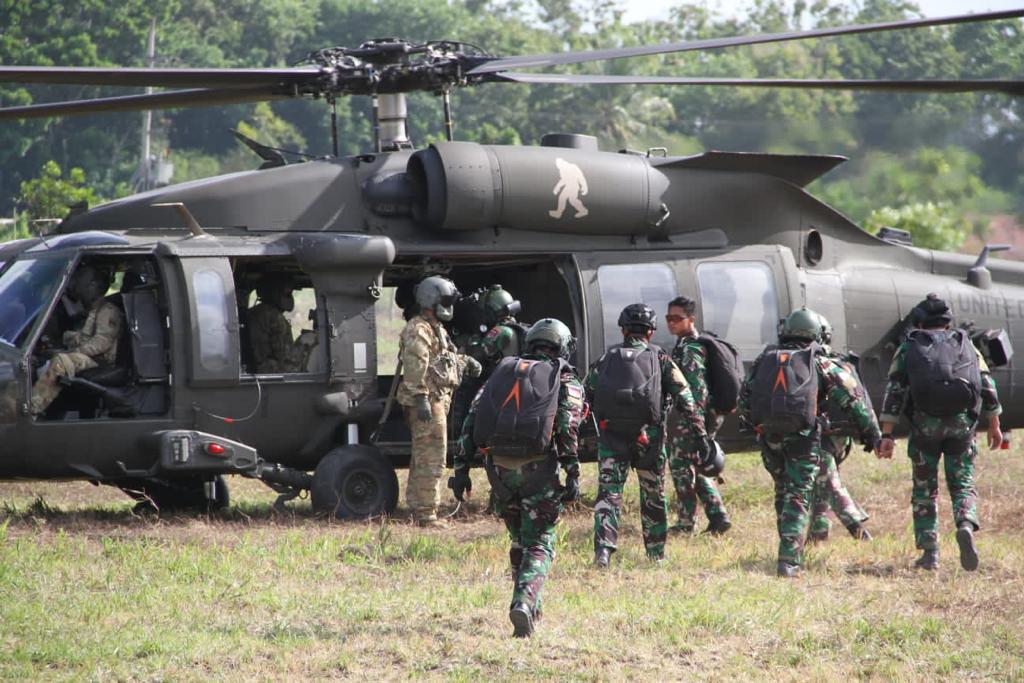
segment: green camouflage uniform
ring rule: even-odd
[[[679,526],[690,531],[694,527],[697,502],[699,497],[709,521],[724,518],[727,513],[714,479],[696,473],[695,465],[699,445],[687,422],[679,418],[679,413],[672,413],[667,422],[669,445],[669,469],[672,475],[677,498],[679,521]],[[697,340],[698,333],[694,330],[693,334],[679,338],[672,352],[672,358],[681,371],[689,387],[698,412],[703,416],[708,435],[713,438],[722,420],[711,407],[706,374],[706,350]]]
[[[974,479],[974,464],[977,453],[975,434],[979,417],[967,410],[948,417],[935,417],[915,409],[912,404],[909,379],[906,368],[906,356],[910,342],[904,342],[896,351],[890,368],[881,414],[882,422],[898,423],[900,415],[908,414],[911,429],[908,444],[908,454],[913,466],[912,507],[916,547],[923,550],[938,550],[938,460],[944,455],[945,478],[952,502],[953,517],[957,528],[966,521],[979,530],[977,510],[977,492]],[[1002,411],[995,383],[980,352],[978,358],[981,371],[982,389],[981,418],[999,415]]]
[[[840,478],[839,467],[850,451],[853,445],[853,439],[850,435],[831,434],[822,436],[821,443],[823,462],[816,480],[813,494],[814,498],[811,528],[812,533],[827,535],[831,525],[826,513],[830,507],[845,528],[858,527],[870,517],[852,497]],[[828,345],[822,345],[822,351],[827,357],[841,359],[841,354],[836,353]],[[863,396],[866,390],[858,381],[859,396]],[[841,421],[843,416],[836,416],[836,422]]]
[[[779,539],[778,560],[795,565],[800,565],[810,520],[813,489],[819,470],[824,465],[820,424],[811,428],[787,434],[759,434],[763,465],[773,478],[775,489],[775,506]],[[877,443],[880,433],[877,421],[858,393],[856,381],[845,369],[818,353],[815,357],[818,374],[818,405],[823,405],[830,397],[847,411],[848,416],[860,431],[864,442]],[[738,410],[741,422],[752,425],[750,411],[753,382],[764,353],[753,362],[741,389]],[[796,350],[807,346],[799,343],[783,343],[778,348]]]
[[[551,458],[556,457],[558,463],[567,474],[579,475],[579,462],[577,457],[579,425],[585,412],[584,390],[573,370],[562,374],[552,438],[552,452],[522,459],[502,458],[491,459],[488,477],[495,476],[511,496],[494,495],[496,512],[503,520],[510,536],[509,560],[514,584],[512,603],[520,602],[537,614],[541,609],[541,594],[544,581],[554,558],[555,527],[562,509],[562,490],[556,472],[543,484],[523,496],[518,493],[524,484],[542,469],[553,468]],[[476,406],[475,400],[463,425],[455,458],[455,469],[467,468],[478,462],[476,445],[473,440]],[[545,355],[527,354],[521,357],[528,360],[551,360]]]
[[[483,369],[480,376],[476,378],[466,378],[453,395],[449,417],[453,438],[458,438],[460,429],[467,415],[469,407],[477,393],[502,358],[519,355],[519,338],[512,326],[514,319],[510,318],[498,323],[483,335],[476,333],[459,339],[460,350],[480,362]]]
[[[31,414],[41,414],[61,392],[60,377],[74,377],[78,372],[100,366],[115,364],[119,337],[124,325],[124,314],[118,306],[101,297],[92,305],[82,326],[78,330],[65,332],[62,342],[69,351],[55,354],[33,387],[31,399]]]
[[[303,372],[305,368],[306,348],[293,340],[291,325],[280,309],[268,302],[261,302],[248,312],[248,323],[249,337],[256,374]]]
[[[404,407],[412,438],[410,462],[406,498],[408,506],[417,520],[435,520],[437,508],[440,502],[439,487],[445,466],[447,443],[447,415],[453,390],[459,385],[466,365],[466,357],[457,353],[443,325],[417,315],[408,322],[401,333],[399,354],[404,369],[395,399]],[[419,420],[416,409],[417,396],[428,396],[433,418],[429,420]]]
[[[668,529],[667,520],[667,503],[664,491],[664,468],[666,457],[662,424],[644,426],[637,439],[630,440],[607,433],[601,433],[598,445],[599,473],[599,488],[594,510],[595,549],[606,548],[613,552],[617,547],[618,524],[624,486],[631,466],[636,468],[640,491],[640,507],[642,530],[646,552],[652,558],[662,558]],[[663,416],[670,406],[679,412],[682,420],[691,424],[696,438],[706,437],[703,415],[698,410],[685,379],[669,355],[663,351],[659,355],[663,396]],[[597,384],[602,357],[591,368],[584,382],[588,396],[592,398]],[[623,346],[636,349],[647,348],[647,343],[642,339],[630,336]]]

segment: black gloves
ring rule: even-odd
[[[579,478],[581,473],[577,464],[566,471],[566,480],[561,498],[562,502],[575,502],[579,500],[581,495]]]
[[[416,401],[415,406],[417,419],[421,421],[429,421],[433,419],[432,411],[428,396],[424,394],[415,396]]]
[[[471,493],[472,487],[472,483],[468,467],[455,470],[454,476],[450,477],[448,481],[448,486],[453,492],[454,497],[460,502],[464,502],[467,494]]]

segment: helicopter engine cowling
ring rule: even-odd
[[[467,142],[440,142],[413,154],[406,170],[414,192],[413,217],[420,224],[433,229],[452,231],[511,228],[549,232],[603,235],[658,235],[668,212],[662,199],[670,181],[643,156],[564,148],[485,145]]]

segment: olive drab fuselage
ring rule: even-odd
[[[644,300],[661,315],[679,293],[697,300],[697,325],[733,343],[748,364],[774,336],[779,317],[804,304],[832,321],[834,348],[859,353],[861,376],[878,406],[889,364],[911,308],[928,292],[938,292],[959,319],[972,319],[979,329],[1005,329],[1010,340],[1024,339],[1024,264],[989,260],[990,278],[967,278],[975,258],[899,245],[871,236],[802,188],[844,160],[840,157],[710,153],[687,157],[657,157],[565,147],[516,147],[445,141],[420,150],[321,160],[194,181],[135,195],[70,216],[53,237],[0,245],[0,326],[7,310],[23,315],[17,287],[3,280],[16,264],[37,258],[54,262],[40,265],[37,316],[14,344],[0,341],[0,383],[15,399],[15,414],[0,422],[0,477],[110,479],[174,464],[175,432],[195,434],[187,447],[200,450],[207,438],[222,438],[239,459],[251,450],[263,461],[310,471],[332,447],[380,432],[375,446],[397,467],[408,462],[408,437],[393,418],[378,426],[393,372],[379,367],[377,358],[396,353],[375,308],[383,288],[405,286],[427,274],[444,273],[464,292],[499,282],[522,302],[521,319],[559,318],[578,339],[574,365],[584,369],[622,337],[614,319],[625,304]],[[23,407],[36,370],[43,321],[55,314],[75,264],[91,259],[118,264],[144,260],[157,273],[158,299],[151,318],[160,327],[160,355],[152,378],[135,373],[139,388],[164,400],[133,416],[118,417],[115,409],[95,418],[34,420]],[[238,273],[280,259],[316,293],[314,329],[319,366],[308,372],[254,375],[244,366],[245,305],[236,289]],[[1015,394],[1024,384],[1024,369],[1014,360],[992,372],[1004,400],[1006,428],[1024,424],[1024,404]],[[202,228],[191,234],[168,203],[183,203]],[[730,417],[719,438],[748,444]],[[205,471],[238,472],[231,462],[205,459]],[[669,332],[659,328],[652,342],[671,347]],[[580,177],[567,184],[568,163]]]

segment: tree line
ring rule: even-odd
[[[535,144],[546,131],[596,134],[604,149],[667,147],[673,155],[711,150],[846,154],[852,161],[813,184],[809,190],[869,229],[885,224],[913,230],[917,244],[956,249],[970,230],[982,231],[989,214],[1023,212],[1024,117],[1019,99],[997,94],[920,95],[740,88],[488,85],[453,93],[457,139],[500,144]],[[921,14],[913,1],[867,0],[852,7],[834,0],[755,0],[745,17],[726,19],[700,4],[679,4],[665,21],[626,24],[614,0],[173,0],[156,3],[139,0],[0,0],[0,63],[9,65],[146,66],[146,39],[152,22],[157,26],[156,66],[194,67],[270,67],[296,64],[313,50],[332,45],[355,46],[371,38],[396,35],[414,41],[452,39],[476,45],[495,55],[527,54],[698,39],[910,18]],[[1024,72],[1024,42],[1018,20],[627,59],[565,67],[562,72],[740,77],[837,78],[1009,78]],[[0,216],[18,213],[23,234],[29,217],[52,218],[66,203],[116,198],[128,194],[139,160],[142,114],[118,113],[4,123],[0,128]],[[153,149],[167,152],[174,165],[174,182],[258,166],[258,160],[228,133],[233,128],[265,144],[321,156],[330,153],[329,110],[321,101],[280,102],[155,112]],[[360,153],[372,147],[370,104],[365,98],[342,98],[338,106],[341,153]],[[123,94],[132,90],[90,87],[0,85],[2,106]],[[440,99],[418,92],[409,97],[411,135],[417,146],[444,138]]]

